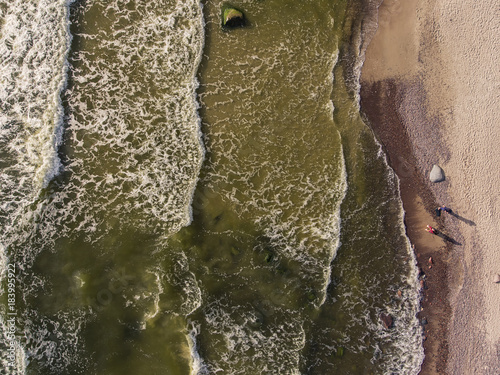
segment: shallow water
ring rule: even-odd
[[[220,1],[165,0],[153,3],[91,0],[54,5],[55,24],[38,43],[17,42],[31,53],[39,44],[59,64],[50,64],[56,84],[50,85],[41,79],[15,81],[5,99],[14,109],[28,91],[39,101],[54,99],[57,116],[39,115],[39,126],[49,135],[37,138],[33,147],[41,159],[22,163],[23,146],[31,140],[20,131],[8,133],[13,120],[30,134],[29,122],[21,122],[19,112],[7,112],[2,121],[2,138],[2,151],[10,162],[1,173],[13,183],[2,186],[2,262],[16,266],[16,366],[4,352],[2,362],[11,374],[109,374],[138,373],[199,374],[220,372],[230,374],[416,373],[422,360],[421,333],[415,316],[418,297],[414,262],[404,231],[397,182],[372,134],[359,115],[355,85],[343,78],[359,62],[343,52],[362,9],[353,3],[321,0],[296,4],[281,0],[241,1],[249,26],[231,31],[220,29]],[[2,64],[21,76],[38,72],[37,67],[10,57],[7,22],[2,23]],[[47,16],[32,13],[18,27],[36,30]],[[384,331],[378,315],[385,311],[395,316],[395,328]],[[3,336],[8,337],[9,300],[4,292]],[[3,4],[2,20],[10,17],[21,8]],[[11,280],[4,272],[3,285]]]

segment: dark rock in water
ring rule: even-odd
[[[268,263],[270,263],[273,259],[274,257],[272,253],[268,252],[265,257],[265,261]]]
[[[385,328],[388,329],[392,328],[394,324],[394,320],[392,316],[388,314],[382,313],[380,314],[380,318]]]
[[[263,314],[262,313],[258,311],[254,311],[254,315],[253,317],[249,319],[248,323],[252,328],[256,329],[262,325],[263,324],[265,319]]]
[[[232,28],[241,27],[245,26],[246,22],[243,12],[237,9],[232,7],[227,6],[222,8],[222,26],[225,28]]]
[[[430,181],[435,183],[438,182],[444,181],[445,179],[444,173],[442,169],[437,165],[433,165],[433,167],[430,173]]]
[[[421,277],[425,274],[422,268],[419,266],[418,269],[418,275],[419,279]]]

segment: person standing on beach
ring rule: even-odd
[[[448,213],[452,213],[452,210],[451,209],[446,207],[447,206],[441,205],[443,206],[439,207],[439,210],[444,211]]]
[[[441,211],[444,211],[451,214],[452,212],[452,210],[451,209],[446,207],[446,206],[443,205],[435,209],[436,215],[438,218],[441,214]]]
[[[441,207],[439,207],[435,209],[436,216],[439,217],[441,216]]]
[[[438,233],[438,231],[436,229],[429,225],[427,225],[426,231],[432,234],[433,234],[437,235]]]

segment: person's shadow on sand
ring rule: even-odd
[[[475,222],[474,222],[471,220],[465,218],[459,215],[453,211],[453,212],[448,213],[458,219],[471,226],[476,226]]]
[[[453,243],[452,244],[461,246],[462,244],[445,234],[440,231],[438,233],[434,233],[438,236],[449,242]]]

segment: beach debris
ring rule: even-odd
[[[421,323],[422,326],[424,326],[428,324],[428,322],[426,318],[422,318],[420,323]]]
[[[494,279],[494,283],[500,283],[500,274],[496,274],[498,275],[495,275]]]
[[[393,328],[394,324],[394,318],[389,314],[381,313],[380,315],[380,319],[382,322],[386,330],[387,329]]]
[[[402,296],[402,291],[400,290],[397,291],[397,295],[400,299]]]
[[[431,256],[428,261],[429,264],[433,264],[434,262],[433,263],[433,259]]]
[[[430,173],[430,181],[435,183],[440,182],[445,180],[444,172],[441,167],[440,167],[437,165],[433,165],[432,169]]]
[[[242,11],[238,9],[228,6],[224,6],[222,9],[222,26],[227,29],[241,27],[245,26],[246,22],[245,17]]]

